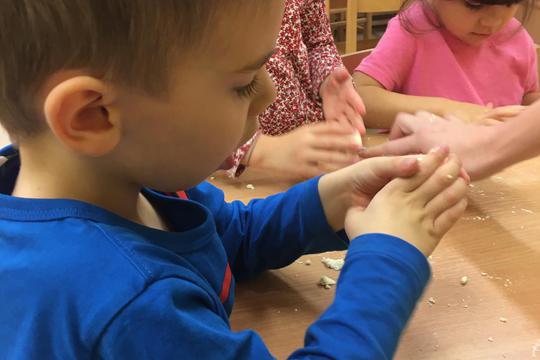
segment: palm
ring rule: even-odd
[[[321,95],[323,102],[323,110],[326,121],[337,121],[342,123],[351,125],[359,130],[362,134],[365,133],[365,128],[363,123],[362,116],[365,112],[365,107],[362,100],[356,90],[353,84],[352,79],[345,69],[337,69],[330,74],[321,87]]]
[[[340,83],[333,83],[332,86],[329,86],[327,94],[325,96],[323,103],[323,108],[324,114],[326,119],[338,119],[342,115],[346,115],[349,106],[347,101],[351,96],[350,91],[355,91],[353,85],[352,87],[352,82],[348,81],[349,82],[338,84]]]

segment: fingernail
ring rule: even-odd
[[[357,148],[358,153],[363,153],[367,151],[367,147],[361,146]]]
[[[432,148],[429,152],[429,154],[440,153],[442,154],[445,153],[449,152],[449,150],[447,146],[439,146]]]

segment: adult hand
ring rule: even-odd
[[[429,113],[421,112],[415,115],[405,114],[399,114],[389,136],[389,142],[369,149],[365,149],[359,154],[363,157],[372,157],[390,155],[400,155],[426,153],[431,149],[438,146],[448,146],[451,152],[456,154],[461,159],[464,168],[471,179],[479,179],[490,175],[500,170],[495,162],[495,155],[490,148],[497,126],[488,126],[466,123],[453,116],[442,118]]]

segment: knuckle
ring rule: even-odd
[[[461,199],[466,199],[468,192],[469,189],[464,179],[463,178],[459,178],[457,185],[457,191]]]
[[[448,189],[444,194],[444,200],[445,200],[447,204],[452,205],[450,204],[455,204],[457,201],[461,199],[461,197],[456,191],[452,189]]]
[[[434,175],[434,180],[437,185],[442,187],[444,186],[448,186],[455,178],[453,175],[439,172]]]
[[[429,224],[428,227],[428,232],[427,230],[428,235],[432,238],[437,238],[439,236],[438,231],[437,232],[434,224]]]

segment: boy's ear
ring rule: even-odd
[[[84,155],[96,157],[105,155],[113,150],[121,140],[121,123],[118,117],[111,110],[111,105],[115,98],[114,90],[103,81],[87,76],[75,76],[59,83],[47,94],[44,104],[44,112],[45,118],[51,130],[60,141],[73,150]]]

